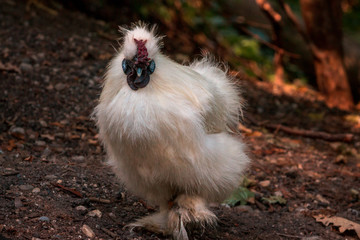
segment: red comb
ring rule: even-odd
[[[140,40],[134,39],[135,42],[137,46],[137,60],[135,64],[140,63],[144,63],[148,64],[150,58],[148,58],[148,54],[147,49],[145,45],[147,41],[148,40]]]

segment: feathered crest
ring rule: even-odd
[[[140,21],[131,25],[130,27],[124,26],[119,26],[119,31],[122,35],[121,42],[121,47],[123,52],[125,56],[130,57],[130,58],[140,51],[142,55],[143,53],[145,56],[147,51],[148,56],[145,58],[151,58],[162,48],[163,44],[162,40],[163,36],[158,36],[156,32],[157,32],[157,26],[155,25],[150,26],[150,25]]]

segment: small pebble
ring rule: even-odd
[[[51,151],[47,146],[42,153],[42,157],[46,157],[50,155],[51,153]]]
[[[19,127],[15,127],[10,130],[11,135],[19,139],[24,139],[25,137],[25,130],[23,128]]]
[[[58,177],[54,175],[47,175],[46,174],[45,179],[52,180],[56,179]]]
[[[321,195],[319,194],[317,194],[315,198],[322,203],[328,205],[331,203]]]
[[[35,37],[39,40],[44,40],[45,39],[44,35],[40,34],[39,34]]]
[[[46,146],[46,142],[44,141],[39,140],[35,141],[35,143],[36,146],[42,146],[40,147],[45,146]]]
[[[26,184],[28,185],[21,185],[20,184],[19,189],[23,191],[28,191],[33,189],[34,187],[32,185]]]
[[[231,208],[228,204],[224,203],[221,203],[220,206],[226,208]]]
[[[15,208],[19,208],[23,206],[23,205],[20,198],[15,198],[14,202]]]
[[[51,220],[49,218],[45,216],[43,216],[39,217],[39,220],[42,221],[48,222]]]
[[[33,68],[31,64],[23,62],[24,63],[21,63],[19,67],[22,72],[32,72],[33,70]]]
[[[9,131],[13,134],[20,134],[25,135],[25,131],[24,128],[19,127],[15,127],[13,128]]]
[[[81,228],[82,232],[88,237],[90,238],[94,238],[95,237],[95,233],[93,231],[88,225],[84,224]]]
[[[42,120],[39,120],[40,125],[43,127],[47,127],[49,125],[45,122],[47,121]]]
[[[85,158],[84,156],[74,156],[73,155],[72,160],[78,162],[82,162],[86,159]]]
[[[250,206],[246,205],[242,205],[235,207],[235,211],[240,212],[253,212],[253,210]]]
[[[41,52],[37,54],[38,59],[41,60],[45,58],[45,53]]]
[[[269,186],[271,182],[269,180],[266,180],[259,182],[259,185],[263,187],[268,187]]]
[[[295,211],[299,213],[303,213],[307,211],[307,209],[303,207],[298,207],[294,209]]]
[[[58,83],[55,85],[55,89],[58,91],[60,91],[66,88],[66,85],[62,83]]]
[[[34,193],[39,193],[41,191],[40,188],[35,188],[31,191]]]
[[[102,214],[102,212],[100,210],[96,209],[97,210],[90,211],[87,215],[91,217],[96,217],[101,218]]]
[[[322,240],[324,239],[319,236],[311,236],[309,237],[304,237],[300,239],[302,240]]]
[[[54,86],[51,84],[50,84],[45,88],[50,91],[54,89]]]
[[[282,197],[283,195],[281,191],[277,191],[273,194],[278,197]]]
[[[78,212],[79,211],[83,212],[87,211],[87,208],[85,206],[80,205],[75,208]]]

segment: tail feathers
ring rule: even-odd
[[[214,226],[216,224],[217,218],[214,213],[209,210],[206,206],[205,202],[202,198],[194,196],[181,195],[175,199],[174,206],[170,210],[168,218],[168,226],[169,230],[173,235],[174,240],[188,240],[187,232],[185,227],[189,224],[195,224],[204,227],[208,225]]]

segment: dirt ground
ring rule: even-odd
[[[0,239],[86,239],[94,233],[96,239],[168,239],[140,229],[131,232],[123,227],[129,222],[155,211],[154,207],[127,192],[117,181],[111,170],[104,163],[105,156],[97,138],[97,129],[90,117],[101,90],[102,76],[117,44],[112,38],[111,24],[92,19],[80,13],[63,9],[56,15],[32,5],[27,11],[23,1],[0,1],[0,141]],[[349,229],[342,233],[340,228],[331,224],[327,227],[314,218],[319,215],[341,217],[360,224],[360,125],[359,114],[327,109],[317,94],[304,87],[285,86],[275,87],[267,83],[243,79],[241,83],[247,103],[242,130],[253,160],[247,176],[251,183],[248,187],[255,195],[245,206],[211,205],[219,220],[218,226],[204,230],[194,230],[191,234],[191,239],[357,239],[356,231]],[[348,133],[354,134],[351,142],[329,141],[286,133],[276,124],[317,132],[323,131],[331,134]],[[272,203],[265,199],[276,199]]]

